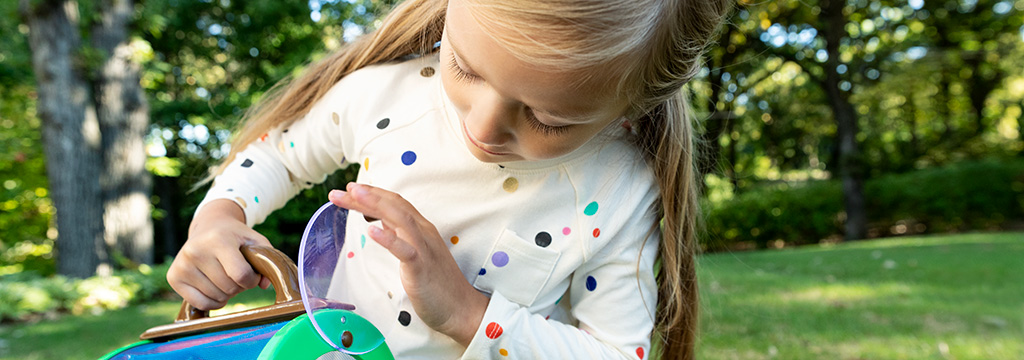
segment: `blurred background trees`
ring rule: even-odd
[[[715,47],[707,55],[705,72],[688,86],[703,126],[708,249],[774,246],[911,233],[1015,227],[1024,220],[1024,137],[1024,0],[868,1],[739,1]],[[145,164],[152,185],[142,176],[94,177],[98,185],[123,181],[136,192],[151,188],[149,215],[133,220],[126,235],[106,230],[102,244],[113,267],[124,268],[173,255],[185,238],[188,221],[204,190],[189,191],[227,151],[232,129],[243,112],[270,86],[371,27],[390,1],[362,0],[327,1],[149,0],[132,6],[124,16],[124,37],[114,49],[95,42],[111,19],[104,11],[114,0],[82,0],[66,3],[77,9],[81,44],[70,53],[73,68],[87,84],[94,102],[103,96],[101,64],[112,59],[123,62],[126,75],[137,63],[140,88],[146,98],[133,103],[148,108],[148,125],[131,130],[142,142]],[[87,235],[74,235],[86,225],[64,229],[54,215],[64,213],[55,179],[45,171],[51,161],[44,146],[43,79],[32,67],[32,55],[37,47],[32,18],[13,1],[0,3],[0,138],[0,276],[22,272],[55,273],[54,244],[91,244]],[[309,191],[258,228],[286,251],[296,246],[307,217],[325,200],[327,190],[351,179],[356,169],[347,169]],[[75,197],[67,212],[96,216],[104,205],[88,205]],[[139,243],[138,236],[153,238],[149,254],[133,255],[129,243]],[[26,0],[21,6],[42,9],[51,2]],[[100,127],[103,145],[117,132]]]

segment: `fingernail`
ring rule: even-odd
[[[339,200],[344,196],[346,192],[342,190],[335,189],[330,191],[328,197],[333,200]]]

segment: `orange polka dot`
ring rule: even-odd
[[[503,356],[508,356],[508,352],[507,350],[502,348],[502,349],[499,350],[499,353]]]
[[[457,236],[452,236],[450,240],[452,244],[457,244],[459,241],[459,237]]]

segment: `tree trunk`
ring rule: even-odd
[[[151,264],[153,260],[153,237],[150,196],[150,178],[145,166],[146,157],[144,138],[149,123],[147,102],[140,84],[140,66],[132,62],[127,29],[133,11],[132,0],[101,0],[99,4],[100,21],[93,27],[92,44],[105,57],[95,76],[95,101],[102,135],[103,169],[99,178],[103,192],[105,236],[107,245],[117,253],[136,264]]]
[[[867,217],[862,186],[864,174],[856,137],[858,131],[857,116],[845,92],[840,89],[840,75],[837,70],[840,60],[839,42],[845,35],[846,18],[842,11],[846,1],[836,0],[827,0],[823,2],[822,14],[826,23],[822,28],[826,41],[826,49],[828,53],[828,60],[825,65],[825,90],[838,125],[839,162],[846,215],[845,238],[849,240],[864,239],[867,234]]]
[[[34,6],[27,0],[21,0],[20,9],[30,30],[29,39],[38,92],[38,115],[42,122],[42,135],[51,195],[56,211],[56,222],[59,235],[56,244],[57,273],[73,277],[88,277],[99,271],[104,272],[110,268],[103,238],[102,205],[100,188],[98,180],[100,163],[100,133],[88,86],[77,71],[80,61],[75,57],[80,47],[77,3],[72,0],[54,0],[34,2]]]

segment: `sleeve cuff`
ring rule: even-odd
[[[499,359],[504,357],[500,344],[504,342],[505,326],[512,326],[513,315],[521,306],[508,300],[499,293],[493,292],[480,325],[461,359]]]

